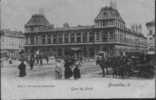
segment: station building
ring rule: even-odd
[[[41,53],[46,54],[50,56],[53,55],[61,57],[69,54],[71,50],[79,51],[75,54],[78,56],[91,57],[95,57],[95,56],[98,52],[103,51],[107,53],[105,54],[112,56],[117,55],[121,55],[124,51],[125,53],[134,52],[145,53],[146,51],[147,44],[146,40],[147,40],[145,36],[141,33],[133,31],[129,28],[126,27],[126,23],[125,22],[121,16],[118,10],[110,6],[109,6],[101,8],[99,14],[95,17],[94,21],[94,25],[86,26],[71,26],[67,23],[64,24],[64,27],[54,27],[54,25],[50,24],[46,18],[43,14],[34,14],[30,19],[25,25],[25,35],[26,41],[25,48],[26,52],[30,53],[31,52],[35,52],[39,50]]]

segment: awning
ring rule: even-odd
[[[82,48],[78,47],[72,47],[71,50],[76,51],[78,51]]]

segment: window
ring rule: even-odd
[[[49,34],[47,38],[48,38],[48,44],[51,44],[51,36]]]
[[[94,37],[95,39],[94,35],[95,34],[91,32],[89,35],[89,42],[94,42]]]
[[[112,32],[108,33],[110,34],[110,40],[114,40],[114,33]]]
[[[100,35],[97,31],[96,36],[96,40],[99,40],[100,39]]]
[[[154,38],[150,37],[149,40],[152,40]]]
[[[102,41],[105,42],[108,40],[108,36],[107,32],[106,32],[102,34]]]
[[[153,33],[151,29],[149,32],[149,35],[152,35]]]
[[[65,33],[65,38],[64,42],[67,43],[68,43],[68,38],[69,34],[67,33]]]
[[[45,44],[45,35],[43,35],[42,38],[42,44]]]
[[[61,43],[62,43],[63,38],[63,34],[59,34],[58,37],[58,42]]]
[[[71,43],[74,43],[75,42],[74,38],[75,40],[74,33],[72,33],[71,36]]]
[[[87,33],[83,33],[83,42],[86,43],[87,41]]]
[[[80,43],[81,43],[81,33],[77,33],[77,42]]]
[[[33,35],[30,39],[32,45],[33,43],[34,45],[34,37]]]
[[[53,36],[53,43],[56,44],[57,42],[57,35],[55,33]]]

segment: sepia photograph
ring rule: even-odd
[[[128,98],[148,98],[152,99],[156,98],[155,92],[156,72],[156,44],[155,21],[155,0],[0,0],[0,46],[1,92],[1,100],[46,99],[105,99]]]

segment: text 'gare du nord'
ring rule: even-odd
[[[119,11],[115,8],[111,6],[105,7],[101,8],[101,10],[97,16],[94,21],[94,25],[86,26],[69,26],[67,22],[66,24],[65,22],[64,27],[59,28],[55,28],[54,25],[50,24],[43,14],[36,14],[32,15],[31,19],[25,24],[25,34],[26,40],[25,49],[28,54],[33,51],[35,53],[38,49],[41,53],[45,54],[58,56],[60,57],[65,56],[69,54],[71,49],[77,50],[80,51],[76,53],[80,58],[80,56],[87,57],[93,57],[100,51],[105,51],[108,55],[112,56],[113,55],[120,55],[124,52],[138,52],[145,53],[147,45],[146,41],[146,37],[141,33],[137,33],[126,27],[126,23],[120,15]]]

